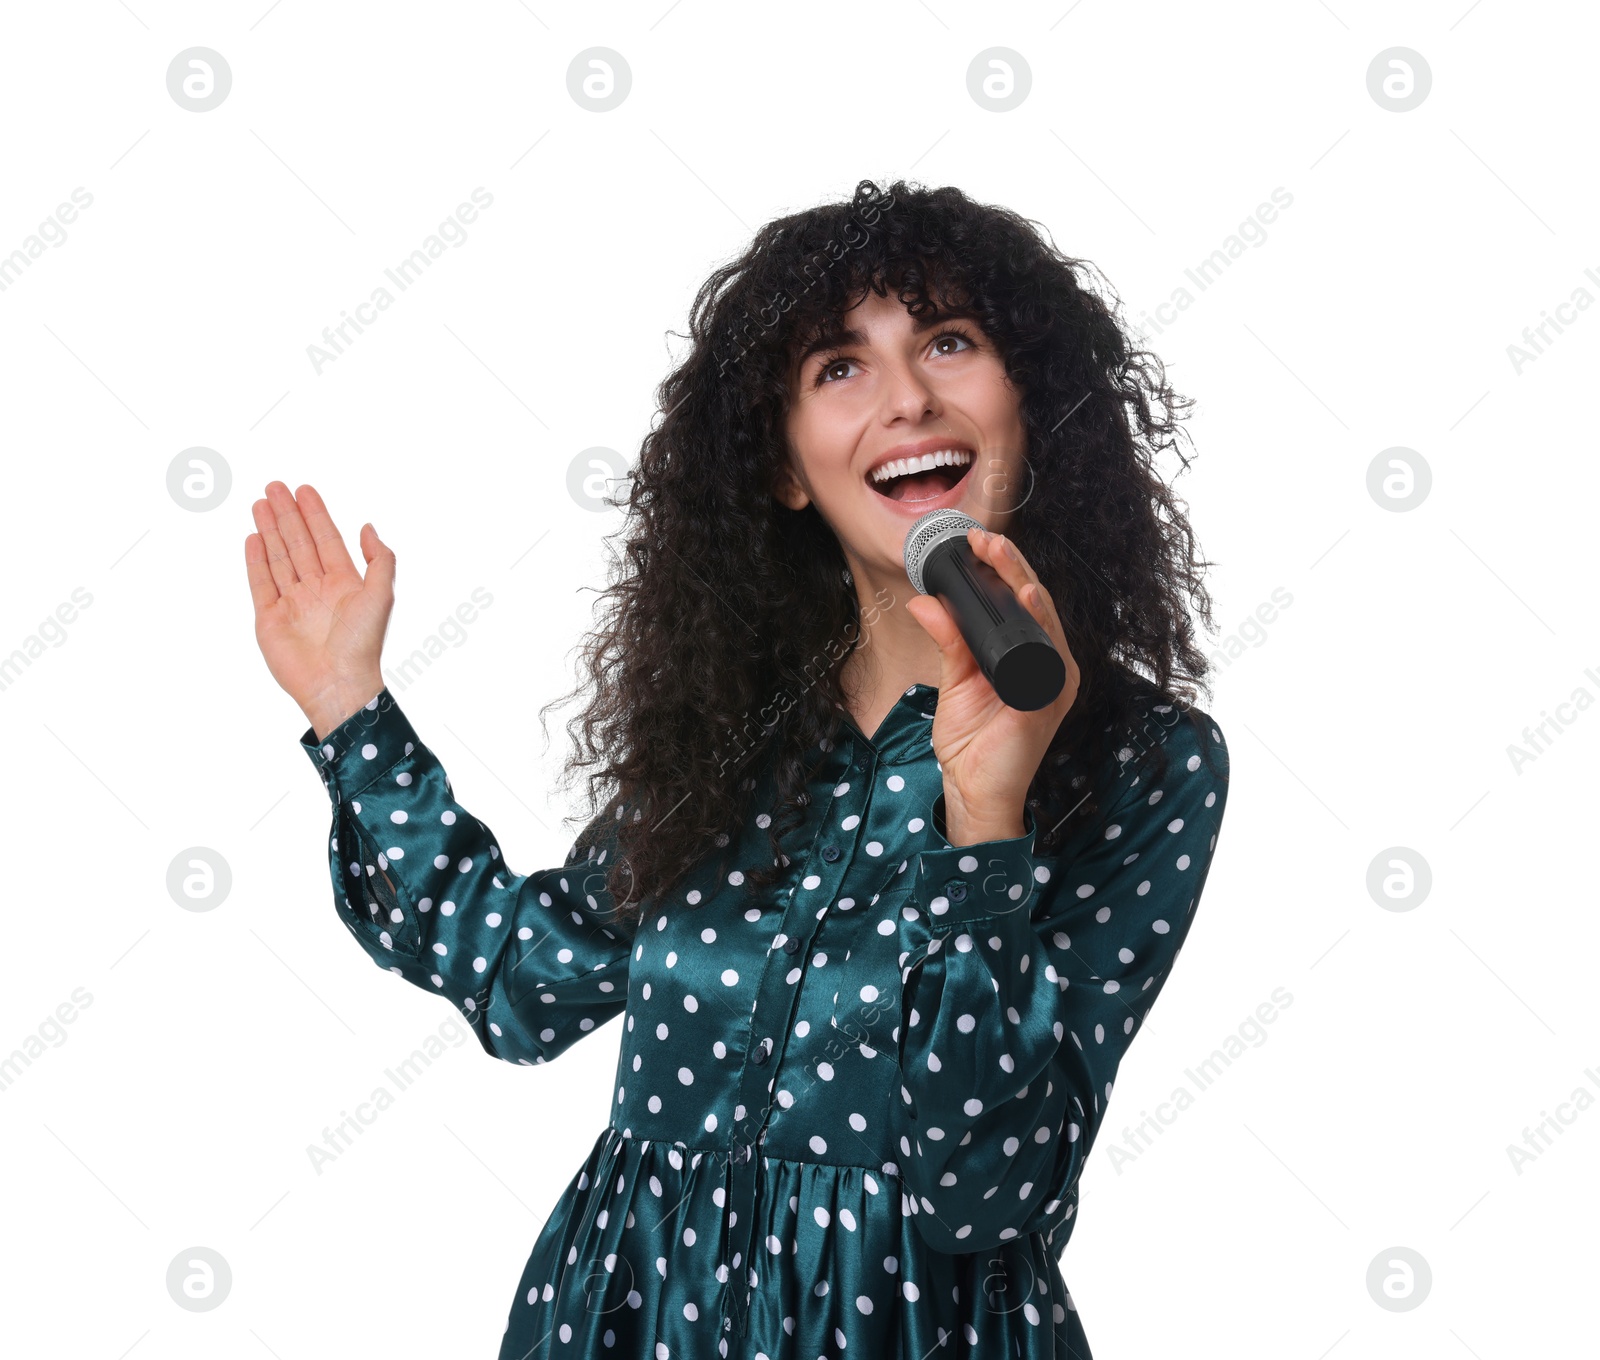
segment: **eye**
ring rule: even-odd
[[[846,358],[829,358],[825,357],[815,379],[815,385],[822,385],[830,380],[829,375],[833,370],[846,367],[852,364],[853,360]]]
[[[948,339],[958,339],[964,342],[964,348],[975,348],[976,342],[966,331],[956,328],[950,328],[940,333],[932,343],[936,353],[951,354],[963,352],[959,349],[938,351],[937,347],[944,341]]]
[[[965,330],[952,326],[942,331],[932,341],[930,347],[934,352],[942,356],[956,354],[977,347],[977,341]],[[840,356],[837,351],[824,352],[812,382],[814,389],[835,380],[831,375],[838,369],[846,368],[856,362],[852,359]],[[958,340],[962,342],[962,347],[942,350],[936,348],[947,340]],[[846,372],[839,377],[851,376]]]

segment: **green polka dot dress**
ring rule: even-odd
[[[1166,979],[1192,920],[1215,847],[1227,795],[1227,746],[1209,717],[1198,733],[1172,703],[1150,705],[1139,739],[1167,743],[1169,768],[1157,785],[1124,774],[1100,816],[1078,828],[1058,855],[1036,854],[1032,809],[1023,836],[952,848],[944,835],[942,778],[930,740],[937,689],[920,683],[905,692],[869,739],[842,711],[841,740],[820,747],[806,825],[784,842],[789,874],[761,895],[745,887],[743,872],[706,870],[657,903],[636,934],[615,922],[604,880],[616,831],[559,867],[521,875],[508,866],[493,832],[456,801],[448,776],[387,688],[319,743],[309,728],[300,740],[334,801],[329,863],[339,917],[376,964],[459,1008],[490,1056],[529,1066],[549,1062],[619,1013],[624,1019],[609,1118],[535,1241],[511,1306],[499,1360],[559,1357],[922,1360],[934,1355],[1089,1360],[1089,1346],[1057,1263],[1075,1222],[1078,1178],[1104,1116],[1119,1063]],[[731,844],[728,865],[772,863],[766,828],[775,800],[769,772],[758,777],[756,811]]]

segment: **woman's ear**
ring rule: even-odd
[[[774,498],[791,510],[799,511],[810,503],[810,497],[800,484],[791,467],[785,466],[779,470],[774,480],[772,493]]]

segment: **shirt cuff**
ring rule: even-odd
[[[386,685],[376,696],[318,742],[313,727],[308,726],[300,739],[301,747],[317,769],[331,798],[337,803],[355,795],[421,745],[419,737]]]
[[[911,897],[924,905],[932,929],[967,924],[974,920],[1022,911],[1025,917],[1035,881],[1034,843],[1038,828],[1031,807],[1024,805],[1024,833],[1018,837],[983,841],[960,847],[949,846],[944,829],[944,796],[941,791],[933,806],[933,826],[945,847],[921,852]]]

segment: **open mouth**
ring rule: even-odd
[[[968,475],[975,461],[972,451],[957,448],[892,463],[868,475],[867,481],[873,490],[889,499],[909,503],[936,498],[949,492]]]

